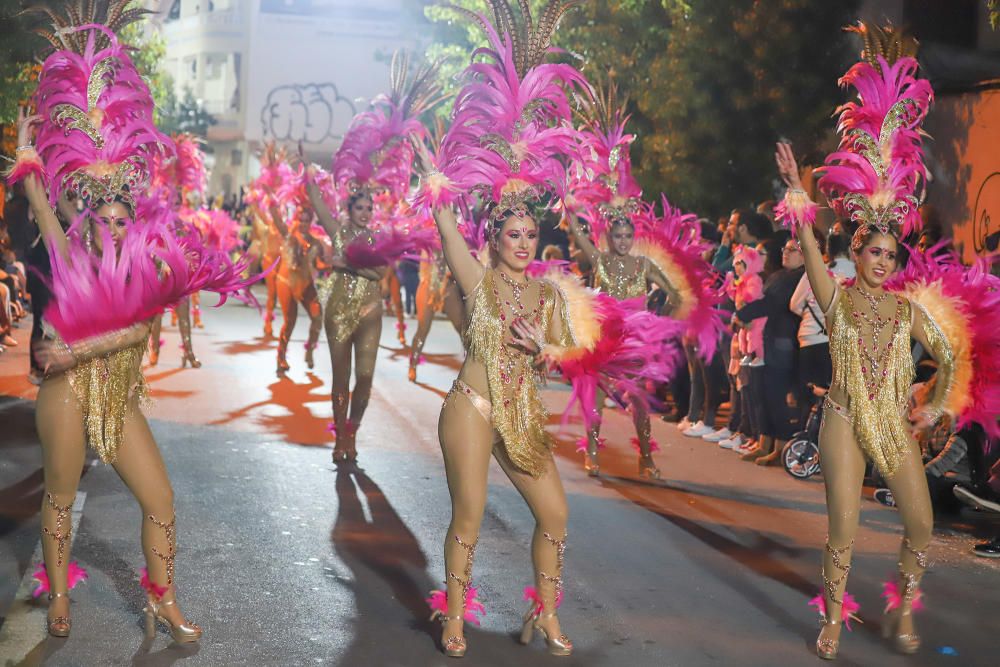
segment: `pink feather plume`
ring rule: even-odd
[[[32,594],[33,598],[38,598],[44,594],[48,594],[51,590],[50,582],[46,568],[44,563],[39,563],[31,577],[38,583]],[[73,590],[78,584],[87,580],[88,576],[87,571],[74,560],[68,563],[67,570],[67,590]]]
[[[897,582],[895,578],[891,578],[883,583],[883,590],[881,595],[886,601],[885,612],[887,613],[902,606],[902,596]],[[922,591],[918,589],[915,594],[911,604],[912,612],[920,611],[924,609],[923,595]]]
[[[847,629],[851,630],[850,624],[852,620],[856,620],[860,621],[858,614],[860,610],[860,605],[852,595],[845,592],[841,609],[841,620]],[[824,622],[828,618],[824,594],[820,594],[810,600],[808,605],[815,608]]]
[[[170,590],[168,586],[160,586],[158,585],[150,579],[147,568],[143,567],[140,571],[140,585],[147,593],[153,596],[157,599],[161,599]]]
[[[526,586],[523,591],[523,600],[533,603],[533,609],[532,614],[536,617],[540,615],[544,609],[544,604],[539,593],[535,587],[531,586]],[[556,608],[560,607],[563,601],[563,593],[561,590],[556,600]]]
[[[479,626],[481,621],[480,617],[485,615],[486,612],[483,604],[478,598],[478,589],[473,586],[469,586],[466,592],[465,602],[464,621]],[[432,611],[448,616],[448,607],[447,592],[442,590],[434,590],[426,600]]]

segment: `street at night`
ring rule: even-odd
[[[178,520],[177,586],[186,614],[206,631],[197,645],[173,644],[166,633],[144,642],[138,506],[110,467],[89,458],[74,515],[73,556],[90,573],[89,581],[74,591],[73,635],[65,640],[46,636],[44,602],[31,600],[31,574],[39,558],[39,509],[43,496],[41,454],[34,426],[34,388],[27,382],[26,323],[15,334],[24,344],[0,356],[1,423],[0,522],[0,665],[442,665],[449,662],[438,650],[439,625],[430,623],[425,597],[443,579],[442,541],[451,511],[437,436],[437,413],[462,361],[459,340],[445,319],[434,324],[416,385],[406,381],[408,351],[395,342],[393,320],[385,319],[372,400],[358,439],[358,466],[331,464],[329,359],[322,342],[314,372],[302,362],[305,321],[302,316],[289,352],[290,373],[276,377],[274,342],[262,339],[260,315],[233,301],[218,310],[207,308],[193,341],[204,367],[180,369],[177,328],[164,327],[165,344],[158,366],[145,369],[154,404],[146,411],[172,477]],[[683,436],[670,424],[654,419],[663,483],[638,481],[629,422],[620,410],[607,410],[601,478],[587,478],[575,449],[580,425],[558,432],[559,413],[569,393],[555,380],[544,390],[570,509],[562,625],[575,644],[572,665],[815,665],[816,614],[806,603],[819,591],[819,567],[826,526],[822,476],[797,482],[778,467],[753,467],[711,443]],[[873,502],[867,490],[850,588],[861,604],[860,620],[842,640],[841,662],[854,665],[993,665],[1000,588],[994,585],[1000,562],[974,558],[969,548],[991,525],[971,510],[937,525],[930,549],[932,564],[924,583],[927,608],[918,618],[924,646],[918,656],[895,656],[880,635],[880,582],[894,571],[901,530],[895,511]],[[531,515],[502,472],[494,464],[474,575],[487,611],[481,626],[467,631],[472,665],[556,665],[541,643],[518,645],[523,587],[531,582]]]

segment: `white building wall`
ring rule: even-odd
[[[295,149],[301,140],[310,158],[327,165],[355,112],[366,108],[370,99],[388,90],[390,56],[396,48],[421,49],[428,28],[412,25],[412,0],[180,0],[176,19],[166,19],[172,0],[156,0],[153,6],[162,12],[156,23],[167,41],[166,68],[173,74],[178,98],[189,88],[219,123],[209,130],[208,147],[214,154],[209,186],[212,193],[229,192],[250,180],[258,169],[255,155],[264,141],[274,139]]]

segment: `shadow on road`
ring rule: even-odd
[[[329,416],[317,417],[307,405],[321,401],[329,404],[330,397],[329,390],[321,390],[325,382],[313,373],[307,373],[308,382],[303,384],[297,383],[284,375],[268,386],[269,397],[228,412],[210,423],[210,425],[225,425],[235,421],[247,419],[263,430],[278,436],[285,442],[306,446],[329,446],[332,438],[327,430]],[[273,414],[268,406],[277,406],[283,409],[284,414]],[[251,415],[258,410],[261,414]]]
[[[400,646],[395,642],[387,642],[394,617],[398,617],[400,605],[407,611],[410,628],[426,636],[422,643],[432,647],[434,626],[429,622],[429,610],[424,598],[433,585],[426,574],[427,560],[415,536],[399,516],[376,483],[357,465],[342,465],[337,468],[335,485],[339,504],[339,510],[331,532],[331,541],[336,554],[351,571],[352,580],[348,585],[353,591],[357,614],[354,635],[341,663],[345,665],[380,664],[378,657],[398,658]],[[364,505],[369,509],[370,521],[366,516]]]

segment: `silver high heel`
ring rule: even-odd
[[[557,637],[550,637],[547,631],[537,622],[543,618],[548,619],[556,617],[556,612],[545,613],[536,615],[534,605],[526,614],[520,638],[522,644],[527,645],[531,643],[534,631],[539,631],[546,643],[548,651],[553,656],[568,656],[572,654],[573,644],[565,634],[561,634]]]

